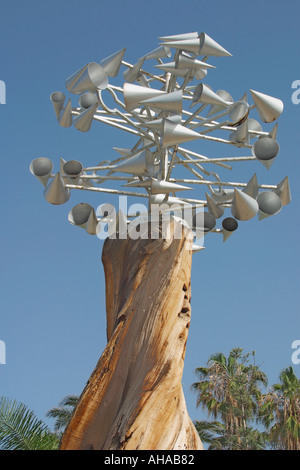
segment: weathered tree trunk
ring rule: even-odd
[[[105,271],[106,287],[107,333],[108,343],[81,396],[72,418],[63,436],[60,449],[65,450],[81,450],[85,449],[106,450],[199,450],[203,448],[198,435],[188,415],[181,383],[190,318],[191,236],[190,231],[183,229],[181,239],[162,239],[116,240],[106,239],[103,249],[102,259]],[[174,230],[175,224],[170,222],[170,231]]]

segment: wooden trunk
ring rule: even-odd
[[[203,448],[196,430],[188,415],[181,383],[191,313],[190,304],[191,251],[192,239],[191,232],[183,227],[180,239],[173,239],[172,234],[178,224],[172,221],[170,227],[170,239],[142,239],[136,240],[106,239],[103,248],[102,259],[105,271],[106,289],[107,333],[108,343],[80,397],[79,403],[63,436],[60,450],[185,450],[199,450]]]

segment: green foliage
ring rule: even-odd
[[[58,405],[58,407],[53,408],[47,412],[46,416],[49,417],[56,419],[54,429],[56,432],[63,432],[70,420],[74,409],[78,402],[79,398],[77,395],[69,395],[64,397]]]
[[[291,366],[280,373],[281,383],[273,385],[268,393],[263,394],[261,388],[267,386],[267,377],[255,363],[255,352],[248,354],[243,354],[243,349],[235,348],[230,351],[228,358],[222,353],[213,354],[209,359],[206,367],[198,367],[195,372],[199,380],[192,385],[193,390],[197,393],[197,406],[201,406],[214,420],[212,423],[205,421],[196,421],[195,425],[203,442],[207,443],[210,450],[261,450],[266,448],[292,450],[300,450],[300,384]],[[263,431],[256,429],[254,425],[260,425]],[[252,363],[249,362],[252,355]]]
[[[12,401],[4,397],[0,397],[0,450],[53,450],[58,448],[59,442],[58,436],[50,431],[44,423],[36,418],[35,414],[26,407],[26,405]]]

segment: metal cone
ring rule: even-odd
[[[152,173],[154,165],[154,157],[150,150],[146,149],[131,157],[126,160],[115,167],[112,171],[117,172],[121,172],[138,175],[141,175],[148,172]]]
[[[87,93],[82,94],[79,99],[79,104],[81,108],[86,109],[87,109],[94,105],[98,102],[98,98],[97,94],[91,92],[87,92]]]
[[[242,100],[240,100],[231,105],[228,111],[228,116],[232,123],[236,123],[237,126],[243,118],[244,119],[247,114],[249,110],[249,106],[247,102]]]
[[[160,70],[164,70],[162,71],[173,74],[180,77],[185,77],[186,75],[189,71],[188,69],[180,69],[176,68],[176,63],[174,62],[168,62],[170,63],[165,63],[156,65],[154,66]]]
[[[148,127],[146,128],[157,130],[162,132],[163,130],[164,124],[164,120],[167,118],[160,118],[140,124],[143,127]],[[176,115],[172,116],[168,116],[168,118],[167,119],[177,124],[181,124],[182,120],[180,115]]]
[[[212,104],[210,107],[208,112],[206,116],[209,117],[224,110],[227,106],[228,108],[228,104],[233,104],[234,102],[233,98],[232,97],[227,91],[223,90],[218,90],[216,93],[223,101],[227,103],[226,105],[222,104]]]
[[[278,122],[277,122],[274,127],[273,127],[269,133],[269,136],[276,140],[278,127]]]
[[[214,229],[216,224],[216,219],[212,213],[204,211],[205,212],[200,212],[195,215],[193,219],[193,222],[195,226],[196,231],[201,232],[207,233]]]
[[[81,162],[80,162],[76,160],[69,160],[64,164],[63,169],[64,174],[68,177],[69,180],[73,183],[77,182],[79,178],[82,173],[83,168]]]
[[[257,201],[259,206],[259,210],[265,214],[270,215],[274,215],[278,213],[281,209],[282,207],[282,202],[280,198],[275,192],[271,191],[262,191],[257,197]]]
[[[222,222],[223,241],[224,243],[232,234],[238,227],[238,223],[234,218],[228,217],[229,218],[225,218]]]
[[[224,213],[224,208],[221,206],[216,204],[216,202],[210,197],[208,193],[204,193],[206,194],[207,206],[209,212],[217,219],[221,217]]]
[[[200,46],[199,54],[207,56],[218,56],[216,57],[225,56],[232,56],[232,54],[230,53],[224,48],[209,36],[205,33],[203,32],[199,34]]]
[[[255,105],[260,117],[263,122],[268,123],[272,122],[278,118],[282,112],[284,107],[283,102],[279,99],[273,97],[250,89],[250,92],[254,101]]]
[[[171,52],[170,48],[164,45],[162,45],[143,56],[143,59],[157,59],[162,58],[169,57],[171,56]]]
[[[174,41],[190,39],[197,39],[199,35],[198,32],[190,32],[192,33],[187,33],[175,35],[160,37],[159,38],[160,40],[167,41]]]
[[[90,130],[93,119],[93,117],[99,105],[98,101],[96,104],[85,110],[75,117],[74,122],[73,120],[74,127],[78,130],[82,132],[86,132]]]
[[[146,87],[129,83],[125,83],[123,88],[124,96],[124,100],[126,108],[130,111],[138,107],[140,102],[148,99],[160,96],[166,94],[165,91],[153,89]]]
[[[248,125],[249,137],[250,139],[256,137],[256,135],[251,133],[253,132],[251,131],[260,132],[262,131],[262,127],[260,123],[256,120],[252,118],[248,118],[247,121],[248,121]]]
[[[60,92],[54,92],[50,95],[50,99],[54,108],[57,120],[59,120],[60,114],[63,109],[64,101],[65,101],[65,97],[64,93]]]
[[[257,176],[258,175],[254,174],[247,184],[247,185],[242,191],[246,194],[250,196],[255,199],[256,199],[258,195],[259,189],[257,181]]]
[[[151,195],[150,198],[150,204],[165,204],[169,206],[169,207],[174,205],[174,207],[180,207],[187,204],[186,202],[179,199],[180,198],[174,197],[166,196],[166,194],[162,194]]]
[[[90,62],[86,67],[83,73],[78,80],[72,87],[69,91],[75,94],[81,94],[87,91],[93,92],[99,89],[101,90],[106,88],[108,84],[108,79],[107,74],[101,65],[94,62]]]
[[[291,201],[291,194],[289,182],[288,177],[286,177],[277,185],[277,189],[274,190],[275,193],[278,194],[282,201],[283,206],[288,205]]]
[[[66,106],[62,112],[61,113],[59,121],[59,125],[66,128],[69,127],[71,127],[72,123],[72,107],[71,100],[70,98]]]
[[[250,140],[249,136],[248,125],[248,120],[246,120],[241,124],[239,125],[235,131],[230,134],[229,139],[231,141],[238,143],[246,143],[248,144]]]
[[[244,221],[249,220],[257,214],[258,210],[258,204],[256,200],[250,196],[240,190],[234,189],[234,196],[231,211],[233,216],[238,220]]]
[[[262,136],[256,141],[252,147],[252,154],[268,169],[270,168],[279,151],[279,145],[277,141],[268,136]]]
[[[177,68],[182,69],[180,68],[196,69],[200,69],[217,68],[213,66],[202,61],[194,59],[195,58],[190,57],[183,53],[180,53],[175,63],[176,67]]]
[[[123,49],[119,51],[100,61],[100,64],[103,68],[107,74],[107,75],[111,77],[115,77],[118,75],[122,62],[126,49],[125,47],[124,49]]]
[[[145,59],[143,58],[131,68],[129,68],[123,72],[123,74],[124,80],[130,83],[134,82],[136,80],[140,73],[140,71]]]
[[[52,170],[53,168],[53,164],[49,158],[43,157],[39,157],[34,160],[31,163],[29,168],[31,173],[42,183],[45,188],[47,184],[51,175]]]
[[[63,204],[69,200],[70,196],[70,192],[69,188],[66,188],[63,179],[60,174],[59,171],[54,178],[47,186],[44,191],[44,196],[47,201],[48,202],[54,205],[59,205]]]
[[[67,88],[69,92],[81,77],[87,68],[88,66],[88,64],[73,74],[66,80],[65,85],[66,83],[66,88]]]
[[[201,138],[201,135],[194,131],[180,124],[173,123],[171,120],[166,119],[164,123],[163,137],[162,146],[166,147],[179,144],[196,139]]]
[[[174,192],[187,190],[191,190],[192,188],[181,185],[171,182],[163,180],[152,180],[151,183],[151,193],[154,194],[163,194],[161,193],[167,194],[171,192]]]
[[[210,87],[206,85],[201,83],[195,88],[193,95],[193,102],[192,106],[193,106],[197,103],[202,102],[200,103],[212,104],[223,105],[224,107],[228,107],[229,103],[223,100],[219,95],[212,91]]]
[[[71,209],[68,215],[68,221],[73,225],[83,228],[85,228],[91,212],[93,209],[93,207],[87,203],[79,203]]]
[[[95,235],[97,234],[97,230],[98,220],[96,216],[94,208],[93,207],[91,211],[85,227],[87,233],[91,235]]]
[[[117,151],[120,155],[125,156],[131,152],[131,149],[127,148],[119,148],[113,147],[113,149]]]
[[[155,109],[176,114],[182,114],[182,90],[178,90],[173,92],[165,94],[166,95],[156,97],[141,101],[140,104],[148,106]]]

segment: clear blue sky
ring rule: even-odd
[[[68,223],[67,216],[71,207],[80,202],[88,202],[95,206],[110,199],[75,191],[67,204],[56,207],[44,201],[42,187],[29,171],[29,163],[38,156],[50,157],[58,170],[59,158],[81,160],[86,166],[116,157],[112,147],[134,146],[135,141],[120,131],[95,123],[89,133],[80,133],[75,128],[64,129],[57,124],[49,97],[53,91],[65,91],[65,79],[88,62],[97,62],[126,46],[125,60],[132,63],[157,46],[159,36],[196,31],[205,31],[233,54],[232,58],[211,59],[217,69],[209,73],[206,81],[214,90],[226,88],[237,100],[250,88],[283,99],[286,108],[279,119],[278,139],[281,151],[269,172],[258,162],[236,165],[227,179],[246,182],[256,172],[260,183],[276,184],[288,174],[293,198],[292,203],[275,216],[259,222],[256,218],[240,224],[239,230],[225,243],[215,233],[207,236],[204,251],[194,255],[192,271],[192,319],[187,348],[183,382],[189,413],[193,420],[202,416],[195,406],[196,398],[189,388],[195,380],[194,369],[205,364],[210,354],[221,351],[227,354],[234,347],[242,347],[247,352],[256,351],[257,361],[268,376],[270,384],[275,383],[281,370],[291,364],[292,342],[300,338],[299,301],[299,177],[300,163],[299,128],[300,106],[292,103],[292,81],[300,80],[299,59],[299,2],[273,0],[242,2],[237,0],[221,1],[135,0],[107,2],[89,0],[1,1],[0,79],[6,81],[6,105],[0,105],[1,204],[1,290],[0,339],[6,343],[7,363],[0,366],[0,394],[25,403],[52,427],[53,421],[45,419],[45,413],[67,394],[80,394],[106,345],[105,288],[101,258],[102,242]],[[197,150],[209,156],[230,156],[231,146],[210,147],[199,140]],[[293,365],[296,374],[300,376],[300,365]]]

